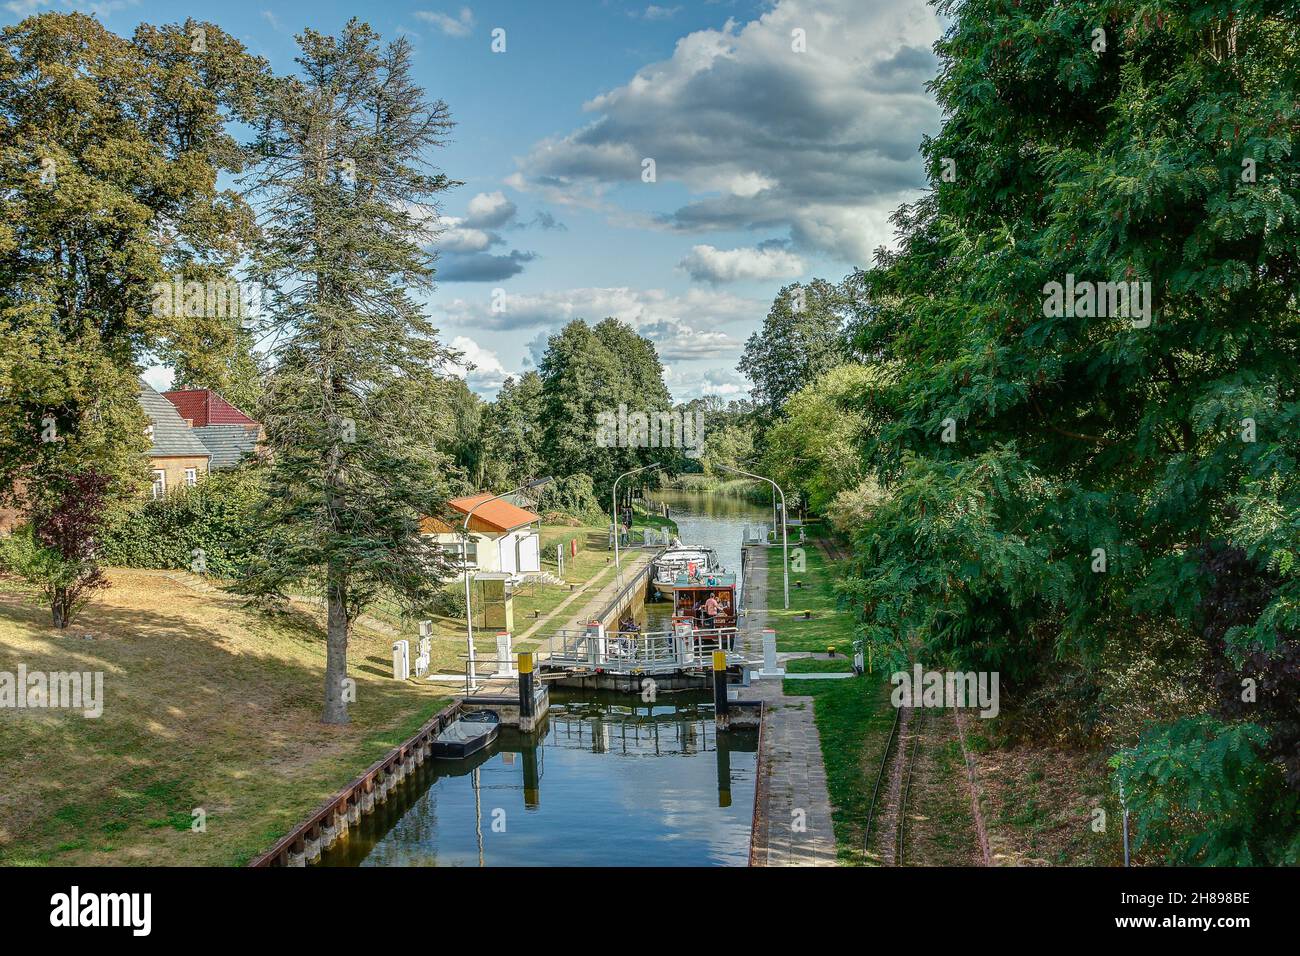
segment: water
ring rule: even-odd
[[[723,567],[738,576],[741,568],[741,547],[745,529],[760,525],[773,526],[773,513],[771,508],[740,498],[703,492],[661,490],[647,493],[647,497],[653,504],[666,503],[670,510],[670,516],[678,525],[680,538],[684,544],[707,546],[715,550]],[[652,631],[671,629],[672,604],[668,600],[647,604],[639,620],[646,629]]]
[[[322,857],[325,866],[509,866],[513,865],[658,866],[746,865],[754,799],[757,734],[715,731],[709,696],[698,693],[664,694],[652,705],[635,696],[552,689],[552,706],[543,733],[531,737],[506,729],[492,746],[464,761],[430,761],[399,787],[387,802]]]

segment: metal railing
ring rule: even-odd
[[[721,650],[728,653],[728,664],[740,660],[736,647],[738,630],[731,628],[696,629],[690,633],[660,632],[606,632],[602,634],[586,630],[563,629],[550,636],[547,652],[541,658],[542,666],[585,669],[618,674],[659,673],[698,668],[712,668],[712,651]]]

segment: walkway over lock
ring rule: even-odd
[[[545,648],[539,654],[539,663],[544,670],[581,670],[618,675],[659,674],[712,669],[714,651],[724,651],[728,665],[745,663],[745,659],[738,647],[738,628],[694,629],[681,628],[677,631],[643,632],[610,632],[594,625],[583,630],[561,630],[551,635]]]

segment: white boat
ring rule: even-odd
[[[654,580],[656,585],[673,585],[679,576],[699,577],[721,570],[716,552],[712,549],[701,546],[686,546],[675,540],[673,545],[654,560]]]

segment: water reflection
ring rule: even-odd
[[[466,761],[428,763],[376,812],[325,855],[324,866],[486,865],[744,865],[747,860],[753,798],[757,739],[753,733],[717,734],[708,697],[698,694],[663,695],[653,704],[628,696],[556,691],[545,731],[532,737],[504,729],[496,744]]]

